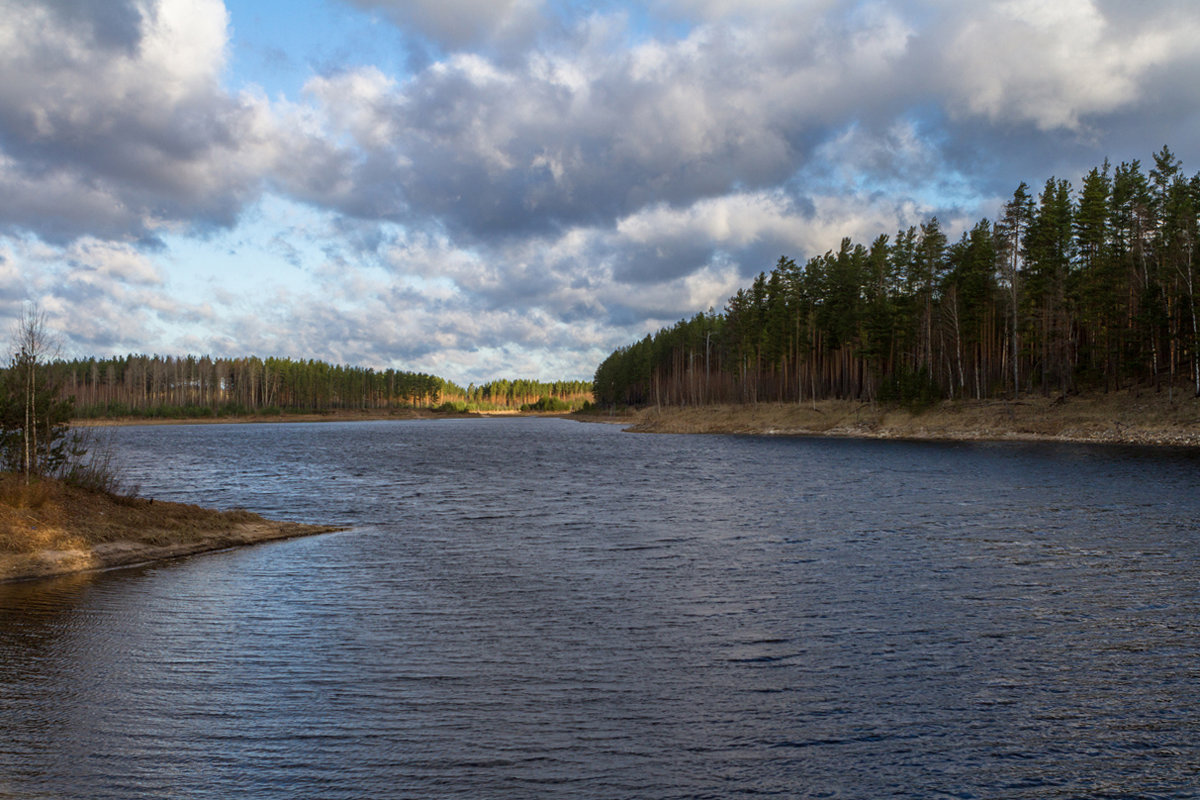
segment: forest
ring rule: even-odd
[[[700,313],[612,353],[595,371],[594,386],[598,406],[692,405],[716,403],[795,402],[833,398],[924,405],[942,399],[1014,398],[1031,392],[1060,397],[1080,391],[1110,391],[1137,386],[1200,397],[1200,358],[1194,254],[1200,205],[1200,174],[1188,177],[1170,149],[1164,145],[1147,171],[1137,159],[1113,168],[1108,161],[1087,173],[1077,191],[1067,180],[1051,177],[1037,193],[1021,181],[995,222],[984,218],[951,243],[936,218],[865,245],[844,238],[839,246],[800,265],[786,256],[729,299],[722,312]]]
[[[128,355],[101,359],[56,360],[45,367],[50,382],[62,396],[74,398],[75,418],[122,417],[208,417],[253,414],[320,413],[427,408],[459,411],[517,409],[539,403],[576,408],[591,399],[591,383],[576,381],[499,380],[465,388],[430,374],[329,364],[321,361],[278,358],[215,358],[207,356]]]

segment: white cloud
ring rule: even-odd
[[[1186,161],[1200,157],[1192,133],[1199,104],[1200,16],[1188,3],[1091,1],[822,0],[818,2],[662,0],[641,13],[612,7],[596,12],[538,2],[348,0],[395,23],[413,54],[407,73],[354,59],[313,68],[301,97],[268,99],[251,84],[230,91],[230,13],[216,0],[132,0],[85,4],[0,0],[0,237],[1,318],[23,298],[40,298],[83,348],[178,349],[271,353],[410,368],[481,379],[508,371],[531,372],[537,360],[583,376],[600,351],[724,300],[782,254],[801,259],[836,247],[844,235],[863,242],[937,214],[950,231],[994,209],[996,188],[1147,153],[1168,141]],[[218,266],[196,280],[180,274],[198,264],[205,246]],[[1142,152],[1112,152],[1106,143],[1140,143],[1151,134]],[[273,201],[292,210],[275,218],[258,212]]]
[[[0,0],[0,184],[11,201],[0,200],[0,230],[28,230],[58,242],[89,234],[112,239],[151,236],[164,229],[189,230],[234,223],[241,208],[258,195],[270,174],[290,169],[302,153],[318,166],[325,161],[292,116],[274,111],[261,95],[250,90],[233,96],[220,87],[226,60],[228,14],[219,0],[176,0],[48,5]],[[113,43],[100,35],[111,26],[101,15],[123,15],[121,39]]]
[[[1200,53],[1200,20],[1194,15],[1157,14],[1153,3],[1143,19],[1114,25],[1093,0],[1058,0],[1052,4],[1030,0],[1006,0],[973,10],[949,36],[945,74],[958,100],[970,113],[983,115],[996,122],[1031,122],[1043,129],[1080,129],[1088,118],[1136,104],[1147,90],[1155,68],[1180,59],[1194,60]]]
[[[129,284],[158,285],[163,282],[161,273],[146,255],[138,251],[129,244],[98,240],[89,237],[74,243],[63,255],[77,278],[88,281],[113,280]]]
[[[765,235],[775,239],[790,240],[795,244],[800,240],[805,220],[796,215],[789,198],[781,191],[768,192],[742,193],[702,200],[685,209],[675,209],[662,205],[651,207],[619,220],[616,226],[618,235],[629,241],[641,244],[662,240],[685,239],[706,241],[718,248],[744,248]]]

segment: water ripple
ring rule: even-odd
[[[1197,797],[1200,718],[1193,699],[1198,676],[1200,464],[1190,452],[1115,448],[624,435],[610,426],[513,419],[397,423],[129,428],[117,431],[117,450],[146,494],[355,527],[350,531],[92,576],[0,587],[0,798],[230,797],[909,798]]]

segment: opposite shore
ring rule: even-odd
[[[526,416],[561,417],[580,421],[618,424],[638,433],[788,435],[905,439],[1050,441],[1175,446],[1200,446],[1200,401],[1185,393],[1140,389],[1115,392],[1047,397],[1032,395],[1013,400],[996,399],[943,401],[921,410],[852,400],[826,400],[802,403],[770,403],[693,406],[665,406],[607,412],[599,409],[585,412],[557,413],[507,411],[447,412],[424,409],[398,409],[390,411],[341,411],[322,414],[249,415],[212,418],[156,418],[78,419],[71,423],[78,426],[162,425],[417,420]]]
[[[522,414],[517,411],[491,411],[479,413],[450,411],[437,411],[426,408],[400,408],[389,410],[340,410],[323,413],[276,413],[272,414],[252,413],[233,415],[194,417],[150,416],[98,417],[82,417],[73,419],[70,425],[80,427],[102,427],[144,425],[195,425],[212,424],[305,423],[390,420],[427,420],[487,416],[509,416]]]
[[[943,402],[921,411],[854,401],[820,401],[816,403],[728,405],[647,408],[613,421],[628,424],[627,430],[646,433],[711,433],[777,435],[812,435],[842,437],[974,441],[1046,441],[1200,447],[1200,401],[1177,392],[1170,398],[1165,390],[1055,397],[1023,397],[1017,400],[964,400]]]

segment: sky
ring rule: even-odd
[[[606,354],[679,319],[715,308],[784,255],[802,262],[851,238],[865,243],[936,216],[952,237],[999,210],[1021,180],[1037,189],[1051,176],[1073,181],[1103,162],[1143,161],[1168,144],[1190,174],[1200,169],[1200,10],[1194,0],[873,0],[655,0],[645,3],[524,0],[0,0],[0,331],[34,303],[70,358],[129,354],[289,357],[432,373],[465,385],[498,378],[589,379]]]

